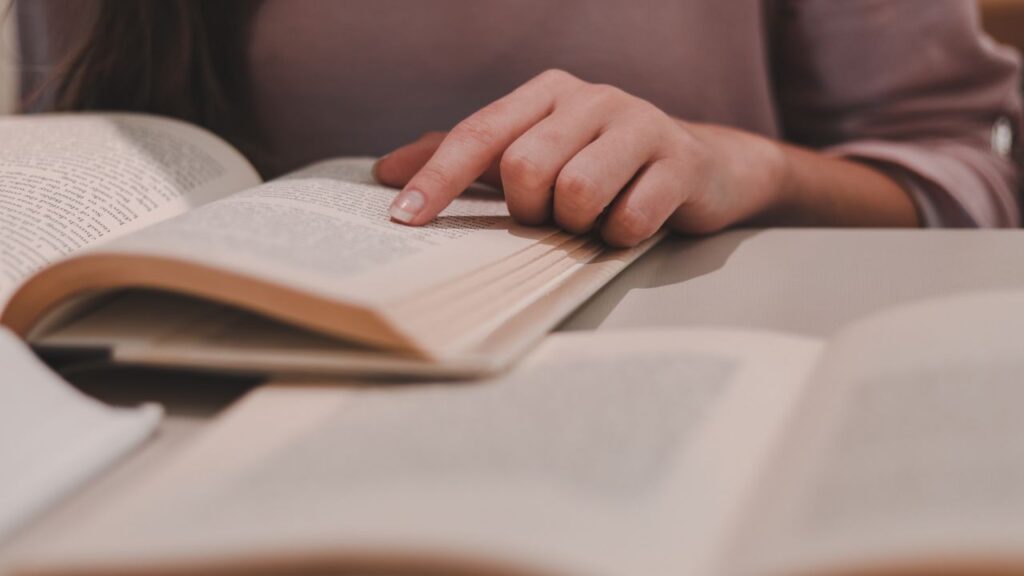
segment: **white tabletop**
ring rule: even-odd
[[[776,330],[826,338],[844,325],[880,309],[910,301],[968,291],[1024,288],[1024,230],[998,231],[954,230],[832,230],[771,229],[734,231],[696,242],[673,238],[661,244],[609,284],[562,327],[570,330],[712,325]]]
[[[912,300],[966,291],[1024,288],[1024,231],[975,231],[783,230],[738,230],[702,240],[669,239],[627,270],[587,303],[560,328],[564,330],[604,330],[620,328],[711,325],[770,329],[826,337],[847,323],[879,309]],[[139,373],[82,377],[77,382],[86,390],[110,402],[128,404],[144,400],[160,401],[169,411],[156,439],[0,546],[0,569],[3,573],[3,559],[24,548],[42,544],[57,533],[74,530],[79,519],[103,512],[104,506],[203,431],[220,411],[246,392],[248,384],[205,378]]]

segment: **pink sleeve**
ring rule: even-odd
[[[982,32],[973,0],[782,0],[776,31],[776,76],[784,134],[791,141],[875,165],[900,181],[914,200],[925,223],[931,226],[1019,226],[1018,168],[1021,110],[1019,57],[1014,51],[997,45]]]

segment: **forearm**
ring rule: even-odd
[[[855,227],[920,227],[919,215],[909,195],[893,178],[867,164],[824,155],[813,151],[785,144],[780,144],[785,163],[778,192],[777,209],[765,214],[773,223],[804,226]]]
[[[735,224],[839,227],[845,226],[900,227],[919,227],[918,213],[908,193],[891,177],[867,164],[835,157],[727,127],[689,124],[688,129],[705,142],[722,164],[718,172],[727,176],[708,197],[723,199],[723,205],[738,211],[723,219]],[[698,219],[716,221],[721,219],[707,216],[720,210],[702,210]],[[686,222],[682,228],[701,231],[696,222]]]

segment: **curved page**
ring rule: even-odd
[[[179,214],[200,205],[258,183],[260,179],[247,160],[233,148],[209,132],[176,120],[137,114],[52,114],[0,117],[0,309],[22,281],[36,271],[57,260]]]

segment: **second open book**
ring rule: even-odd
[[[990,293],[910,304],[864,319],[825,341],[773,333],[700,329],[637,332],[556,334],[509,374],[487,381],[396,386],[278,385],[261,388],[230,410],[210,431],[113,508],[21,561],[27,574],[535,574],[624,575],[1018,573],[1024,566],[1024,477],[1020,321],[1024,314],[1024,293]]]
[[[370,159],[322,162],[263,184],[247,161],[230,146],[203,130],[173,120],[137,115],[54,115],[0,119],[0,306],[9,298],[1,320],[44,351],[82,354],[93,349],[111,354],[115,362],[273,373],[480,374],[503,369],[657,239],[631,250],[610,251],[596,239],[566,235],[555,229],[522,227],[512,223],[500,193],[475,189],[460,196],[434,223],[417,229],[390,222],[386,209],[396,192],[373,182]]]

